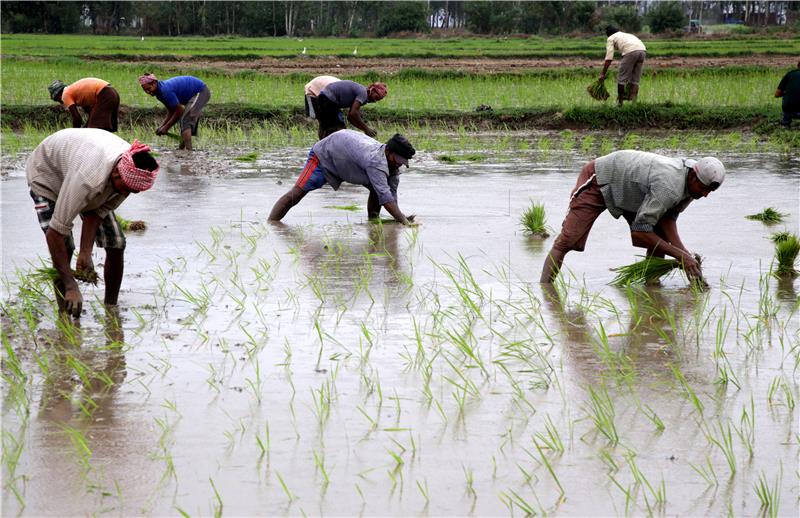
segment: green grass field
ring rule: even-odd
[[[2,35],[2,52],[4,56],[80,56],[112,56],[119,59],[132,59],[144,56],[185,56],[240,59],[258,57],[297,57],[305,47],[309,56],[351,56],[356,47],[360,57],[419,57],[423,58],[450,57],[597,57],[601,59],[604,51],[604,37],[584,38],[543,38],[537,37],[515,38],[401,39],[278,38],[194,37],[154,37],[108,36],[74,35]],[[800,40],[740,36],[723,39],[709,39],[645,40],[650,56],[732,56],[768,54],[800,55]]]

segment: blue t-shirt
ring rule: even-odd
[[[341,108],[348,108],[352,106],[353,102],[357,100],[361,106],[369,102],[367,88],[360,84],[349,80],[341,80],[328,84],[319,94],[324,95]]]
[[[170,109],[175,109],[179,104],[183,105],[187,104],[192,97],[204,89],[206,86],[204,82],[197,78],[192,76],[177,76],[166,80],[160,81],[159,79],[155,97]]]

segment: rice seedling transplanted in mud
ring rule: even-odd
[[[546,217],[544,204],[540,203],[532,203],[522,214],[520,217],[520,222],[523,227],[525,232],[535,237],[544,239],[550,236],[546,223]]]
[[[800,239],[796,234],[786,233],[782,233],[772,237],[775,241],[775,256],[777,264],[774,274],[779,277],[797,277],[799,273],[795,267],[796,260],[800,251]]]
[[[782,222],[787,215],[780,212],[776,209],[772,207],[769,207],[758,213],[745,216],[746,219],[761,221],[768,224],[772,224]]]

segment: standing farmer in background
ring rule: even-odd
[[[143,192],[152,186],[158,173],[159,165],[149,152],[150,148],[134,140],[133,145],[111,133],[97,129],[63,129],[46,138],[32,153],[26,162],[26,175],[34,205],[58,278],[55,282],[56,298],[60,312],[65,312],[77,318],[81,311],[83,299],[70,266],[75,246],[72,234],[73,221],[79,214],[83,221],[76,270],[89,273],[94,271],[92,252],[94,242],[106,250],[104,271],[105,293],[105,305],[116,305],[122,278],[126,240],[113,211],[132,193]]]
[[[163,81],[159,80],[152,74],[147,73],[139,77],[140,84],[145,92],[161,101],[168,109],[167,117],[160,127],[156,130],[156,135],[166,135],[169,130],[176,122],[180,121],[180,130],[182,141],[178,149],[192,150],[192,136],[196,136],[200,117],[203,109],[209,100],[211,95],[210,91],[204,82],[194,76],[177,76]]]
[[[782,118],[781,123],[784,127],[789,128],[793,119],[800,119],[800,62],[798,62],[797,69],[789,71],[784,75],[779,84],[775,93],[776,98],[782,98]]]
[[[614,218],[624,217],[629,224],[633,246],[647,249],[647,256],[663,257],[668,255],[682,262],[683,268],[690,279],[702,279],[701,267],[682,242],[677,230],[677,217],[694,200],[706,197],[720,186],[726,174],[723,164],[712,156],[698,160],[668,157],[652,153],[630,150],[622,150],[597,158],[584,166],[571,193],[569,208],[560,232],[545,262],[540,279],[540,283],[551,283],[559,272],[568,251],[583,251],[595,220],[607,209]]]
[[[618,89],[618,104],[622,105],[624,100],[636,101],[639,89],[639,83],[646,54],[646,47],[639,38],[632,34],[622,32],[612,25],[608,25],[606,29],[607,39],[605,59],[602,72],[599,80],[605,80],[607,71],[612,62],[615,50],[621,54],[621,61],[619,66],[617,83]],[[630,93],[626,96],[626,85],[630,85]]]
[[[341,80],[333,76],[317,76],[307,83],[304,88],[305,100],[305,112],[307,117],[315,118],[318,110],[318,97],[321,91],[327,86],[332,83]]]
[[[74,128],[79,128],[83,126],[83,121],[77,107],[81,107],[89,116],[85,127],[102,129],[111,132],[116,132],[118,128],[118,113],[120,102],[120,98],[117,92],[108,82],[101,79],[89,77],[81,79],[69,85],[60,80],[55,80],[47,87],[52,100],[63,104],[68,110],[72,118]]]
[[[378,132],[367,126],[360,117],[360,107],[365,104],[379,101],[387,95],[387,86],[383,83],[373,83],[366,87],[358,83],[347,80],[340,80],[329,84],[320,91],[318,98],[318,110],[315,116],[319,122],[318,138],[322,139],[329,135],[346,127],[341,111],[344,107],[349,109],[347,118],[352,124],[363,131],[367,135],[374,138]]]

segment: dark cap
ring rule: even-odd
[[[619,30],[616,26],[612,25],[608,25],[605,29],[606,35],[609,37],[617,32],[619,32]]]
[[[52,100],[56,102],[66,86],[64,82],[60,80],[54,80],[48,87],[48,91]]]
[[[408,167],[408,160],[414,156],[415,150],[413,147],[405,137],[398,133],[386,142],[387,149],[393,153],[399,163]]]

